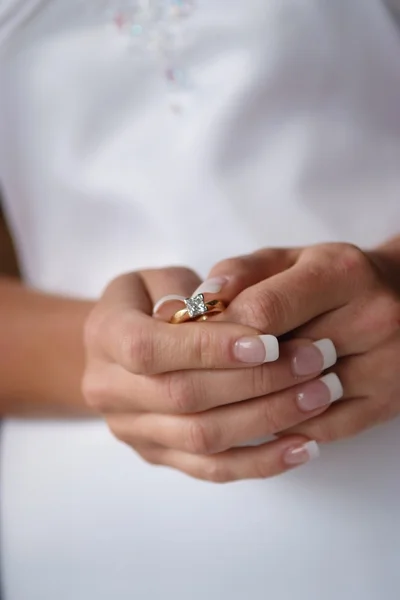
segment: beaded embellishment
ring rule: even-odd
[[[178,97],[190,87],[187,73],[182,62],[182,55],[181,48],[184,38],[185,23],[195,10],[195,0],[108,0],[106,8],[107,21],[115,27],[121,35],[126,36],[133,49],[144,48],[153,55],[160,65],[160,69],[167,84],[170,93],[171,107],[175,112],[181,112],[181,103]]]

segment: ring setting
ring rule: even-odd
[[[186,298],[184,301],[190,318],[193,319],[198,318],[202,316],[208,312],[208,308],[205,303],[204,294],[198,294],[198,295],[190,298]]]
[[[170,323],[174,324],[178,324],[191,321],[207,320],[209,315],[223,312],[227,308],[223,301],[217,300],[205,301],[204,294],[197,294],[199,295],[184,299],[184,301],[186,308],[177,311],[171,318]]]

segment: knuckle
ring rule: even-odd
[[[371,310],[368,310],[365,315],[365,327],[369,330],[379,332],[380,337],[390,337],[400,330],[400,302],[396,295],[390,291],[385,290],[384,292],[378,294],[371,306]]]
[[[132,277],[137,277],[137,273],[127,272],[118,275],[111,280],[106,287],[103,293],[103,297],[112,292],[117,291],[128,284],[129,285]]]
[[[374,272],[369,259],[363,251],[355,245],[347,243],[330,243],[328,244],[320,244],[309,248],[304,254],[304,259],[307,265],[308,275],[311,279],[321,284],[332,280],[332,273],[336,277],[347,280],[350,284],[357,285],[371,283]],[[327,269],[327,265],[333,268]]]
[[[189,414],[196,411],[196,404],[195,391],[192,377],[187,374],[177,373],[169,373],[165,376],[164,387],[166,398],[171,411],[178,414]]]
[[[213,483],[217,483],[221,484],[230,482],[234,480],[235,478],[227,466],[220,457],[217,456],[213,457],[208,457],[204,462],[201,469],[201,473],[200,478]]]
[[[260,422],[265,424],[265,435],[275,434],[281,431],[286,428],[283,422],[282,416],[277,414],[276,410],[274,406],[267,397],[259,402],[259,418]]]
[[[315,424],[312,428],[312,438],[318,443],[332,443],[338,440],[338,433],[335,426],[331,424],[330,420],[326,419],[323,423]]]
[[[333,270],[330,265],[337,265],[337,253],[333,253],[331,246],[320,245],[312,247],[305,252],[302,258],[306,284],[312,289],[321,289],[325,286],[329,286],[332,282]]]
[[[202,417],[189,418],[186,427],[185,444],[186,450],[192,454],[199,455],[206,455],[211,454],[215,445],[214,435]]]
[[[270,477],[271,477],[272,473],[271,472],[271,467],[267,462],[260,459],[259,459],[255,461],[254,462],[252,467],[254,470],[254,474],[255,478],[260,479],[266,479]]]
[[[174,276],[176,275],[184,277],[191,277],[196,276],[193,270],[187,267],[183,266],[177,266],[173,267],[168,267],[164,269],[163,270],[164,273],[168,275]]]
[[[81,392],[86,403],[90,407],[97,407],[97,387],[95,384],[94,378],[91,372],[85,372],[85,373],[82,379],[81,386]]]
[[[386,325],[390,334],[397,332],[400,328],[400,301],[396,294],[391,292],[386,292],[381,301],[383,305],[380,309],[385,316]]]
[[[270,393],[277,388],[276,375],[275,370],[268,365],[261,365],[263,366],[256,367],[250,370],[248,374],[251,378],[251,383],[252,397],[258,397],[262,395],[266,395]]]
[[[107,407],[110,395],[110,391],[103,377],[98,372],[94,372],[89,370],[83,376],[81,384],[81,391],[86,404],[90,408],[100,412],[104,411]]]
[[[144,329],[134,328],[130,327],[125,327],[120,339],[120,345],[122,361],[123,365],[130,371],[139,375],[153,374],[155,358],[154,354],[155,350],[152,340]]]
[[[285,295],[277,290],[270,288],[266,288],[251,292],[251,302],[246,300],[247,298],[243,297],[243,304],[242,308],[248,324],[262,330],[269,330],[272,334],[276,327],[276,323],[281,323],[285,320],[286,316],[289,312],[289,302]],[[248,299],[250,301],[250,295]]]
[[[203,326],[199,323],[195,331],[196,332],[196,336],[194,340],[194,350],[196,361],[200,364],[207,368],[208,367],[213,368],[215,365],[215,347],[216,341],[209,328]]]
[[[146,462],[151,465],[155,466],[159,466],[164,464],[161,457],[161,453],[158,449],[149,447],[144,448],[138,447],[136,451],[142,458]]]
[[[362,250],[356,246],[351,244],[341,244],[336,246],[338,247],[338,252],[336,260],[336,267],[340,274],[342,276],[352,280],[359,281],[372,272],[369,260]]]
[[[338,245],[341,250],[342,259],[347,262],[348,268],[357,268],[366,264],[370,264],[364,253],[359,247],[353,244],[346,243]]]
[[[119,418],[108,417],[106,420],[107,426],[111,434],[119,441],[129,446],[133,447],[133,440],[127,429],[121,425],[121,422]]]
[[[100,339],[103,325],[104,321],[104,314],[100,313],[102,312],[96,309],[91,312],[84,325],[84,329],[83,334],[84,344],[87,349],[95,348],[98,344]]]
[[[303,254],[301,260],[306,267],[307,265],[307,272],[309,276],[319,277],[324,270],[323,266],[327,260],[331,260],[333,254],[331,245],[318,245],[309,247],[305,249]]]
[[[374,420],[380,420],[381,416],[383,419],[388,412],[390,408],[390,395],[381,393],[377,395],[374,399]]]
[[[177,280],[180,281],[185,282],[192,285],[194,289],[198,284],[198,277],[195,272],[191,269],[187,267],[183,266],[176,266],[172,267],[162,268],[162,277],[166,286],[166,289],[168,289],[168,281],[172,286],[176,285]]]
[[[246,257],[235,257],[233,258],[225,259],[217,263],[212,270],[212,274],[216,275],[217,273],[226,274],[234,273],[236,276],[246,270]]]
[[[397,416],[398,412],[398,403],[397,405],[398,394],[397,390],[390,391],[385,394],[380,394],[377,402],[378,412],[376,418],[374,419],[374,423],[383,423],[391,420]]]

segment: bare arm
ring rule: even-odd
[[[84,357],[82,337],[83,325],[92,305],[88,302],[59,298],[37,293],[27,289],[18,281],[5,278],[0,278],[0,414],[30,415],[79,414],[87,411],[79,388],[84,366]]]
[[[83,324],[93,305],[89,302],[52,297],[29,290],[19,281],[17,264],[10,237],[3,219],[0,218],[0,415],[70,415],[88,414],[79,388],[84,365],[84,356],[82,338]]]

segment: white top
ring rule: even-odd
[[[117,273],[146,266],[185,263],[205,273],[216,260],[266,246],[304,244],[328,240],[344,240],[371,246],[398,232],[400,220],[400,38],[393,19],[381,0],[198,0],[193,14],[178,26],[173,19],[147,22],[127,36],[104,22],[93,0],[0,0],[0,177],[5,203],[27,280],[40,289],[92,297]],[[276,479],[220,486],[194,481],[179,473],[146,465],[128,448],[116,442],[101,422],[7,422],[2,429],[1,504],[2,575],[6,600],[161,600],[236,600],[266,598],[309,600],[398,600],[400,592],[399,421],[323,449],[321,460]],[[174,64],[163,66],[158,47],[165,43]]]

